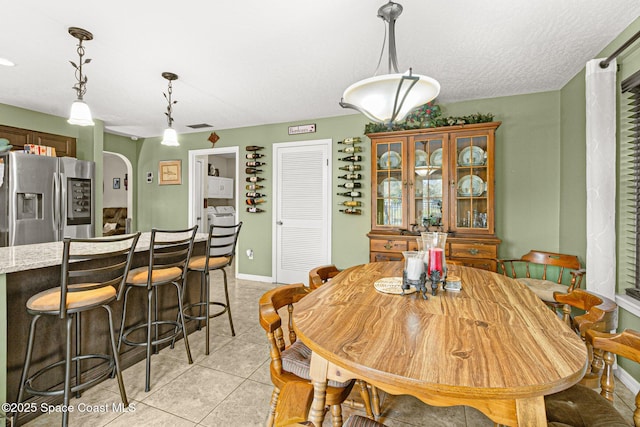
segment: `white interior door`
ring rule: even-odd
[[[193,192],[194,190],[193,198],[195,203],[193,223],[198,225],[198,231],[204,233],[209,232],[206,228],[206,218],[204,210],[204,198],[203,183],[206,171],[203,159],[197,158],[195,162],[195,176],[198,178],[194,181]]]
[[[274,144],[274,193],[275,209],[274,252],[275,256],[274,265],[275,281],[279,283],[307,283],[309,270],[331,262],[330,187],[330,154],[331,140],[310,141]]]

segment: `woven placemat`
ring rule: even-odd
[[[378,291],[383,293],[394,294],[402,294],[402,284],[403,280],[402,277],[390,277],[377,280],[374,284],[374,288]],[[410,289],[404,291],[405,294],[410,294],[416,292],[415,288],[411,287]]]

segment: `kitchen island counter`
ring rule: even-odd
[[[0,274],[11,273],[59,265],[61,265],[63,246],[62,242],[51,242],[44,243],[6,247],[0,247]],[[136,247],[135,252],[145,251],[149,250],[151,232],[143,232],[140,237]],[[206,233],[197,233],[195,241],[197,242],[206,241],[208,236]]]

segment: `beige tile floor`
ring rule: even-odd
[[[269,376],[269,353],[265,333],[259,325],[257,303],[260,296],[274,285],[264,283],[230,279],[229,286],[236,337],[231,337],[226,315],[212,320],[211,355],[204,356],[204,331],[197,331],[189,336],[194,364],[188,365],[182,340],[172,349],[166,348],[152,358],[151,391],[144,393],[145,366],[143,361],[125,370],[123,374],[127,393],[131,404],[128,410],[117,409],[120,400],[116,380],[108,380],[85,392],[82,397],[71,401],[76,411],[70,414],[70,426],[112,427],[157,426],[223,426],[228,427],[263,426],[267,415],[272,388]],[[445,408],[431,407],[409,396],[382,395],[382,420],[388,427],[417,426],[494,426],[491,421],[475,409],[461,406]],[[631,392],[618,382],[617,387],[616,407],[621,410],[627,419],[631,420],[634,397]],[[30,427],[59,425],[61,414],[44,414],[26,425]],[[363,412],[344,406],[343,415]],[[214,299],[221,297],[219,287],[213,287]],[[330,426],[330,416],[326,417],[324,426]]]

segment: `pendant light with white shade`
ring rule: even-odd
[[[173,121],[172,114],[172,109],[173,105],[177,103],[177,101],[172,101],[172,81],[179,79],[176,74],[169,72],[163,72],[162,77],[168,80],[168,92],[163,94],[168,103],[166,115],[168,123],[168,127],[164,130],[163,139],[161,143],[162,145],[173,146],[178,146],[180,145],[177,139],[177,132],[173,129],[172,125]]]
[[[79,56],[79,60],[77,64],[72,61],[69,61],[75,70],[75,76],[77,81],[73,88],[76,92],[77,98],[72,104],[68,123],[81,126],[89,126],[94,125],[90,109],[83,99],[86,90],[87,76],[83,74],[83,66],[91,62],[91,59],[83,59],[85,52],[82,42],[94,39],[92,33],[81,28],[71,26],[68,30],[69,34],[78,40],[77,51]]]
[[[412,73],[411,69],[406,73],[402,74],[398,72],[395,39],[395,22],[404,9],[400,4],[390,1],[379,8],[378,15],[388,26],[388,65],[389,69],[388,74],[368,78],[354,83],[345,90],[340,105],[344,108],[349,108],[357,110],[373,121],[386,124],[389,129],[394,123],[402,121],[410,111],[436,98],[440,91],[440,84],[434,79],[430,77]],[[382,51],[378,67],[379,67],[383,55]]]

